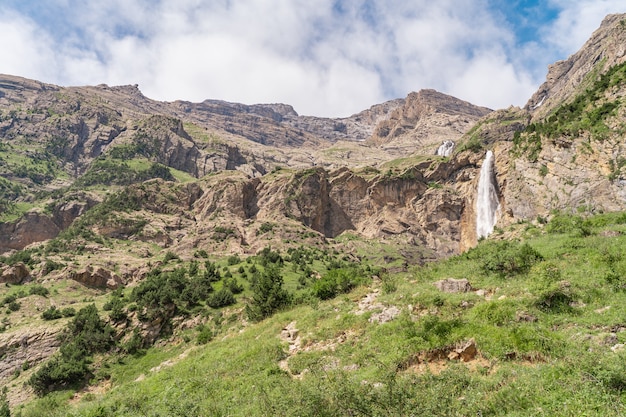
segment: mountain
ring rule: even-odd
[[[433,154],[441,139],[457,140],[480,117],[490,111],[433,91],[425,91],[375,106],[348,118],[333,119],[299,116],[289,105],[247,105],[208,100],[201,103],[176,102],[166,103],[148,99],[134,86],[59,87],[10,76],[0,76],[0,91],[2,148],[0,152],[5,223],[0,224],[0,252],[22,249],[32,243],[55,237],[87,209],[104,199],[103,192],[154,178],[173,179],[171,172],[177,172],[178,181],[195,181],[202,193],[215,191],[202,187],[208,174],[230,175],[233,170],[245,173],[239,179],[251,193],[234,200],[262,200],[270,204],[240,217],[240,221],[253,219],[283,221],[282,217],[293,213],[277,198],[265,199],[263,193],[275,189],[266,185],[267,181],[282,183],[278,190],[292,190],[298,173],[283,170],[281,175],[265,176],[282,168],[315,169],[329,194],[321,197],[322,207],[298,207],[298,211],[312,211],[318,219],[314,222],[301,218],[303,225],[332,238],[345,230],[354,230],[369,236],[379,236],[386,233],[396,234],[409,228],[404,212],[394,213],[389,222],[383,212],[392,204],[406,208],[409,200],[425,190],[427,182],[439,182],[441,174],[425,175],[424,182],[404,197],[402,181],[375,174],[381,170],[404,172],[410,166],[387,168],[385,164],[399,156]],[[390,123],[413,127],[390,145],[378,146],[372,134]],[[333,193],[339,196],[347,193],[361,201],[359,210],[355,210],[348,201],[331,201]],[[339,169],[368,170],[368,175],[355,174],[348,179]],[[366,221],[381,215],[378,227]],[[223,210],[238,212],[238,206],[225,206]],[[386,188],[382,195],[376,188]],[[342,178],[329,184],[335,176]]]
[[[391,321],[390,348],[402,352],[388,377],[404,378],[404,371],[477,347],[498,361],[516,361],[535,366],[558,358],[558,341],[543,342],[527,337],[537,325],[541,332],[568,321],[550,314],[568,314],[601,302],[580,295],[596,284],[618,303],[623,265],[615,247],[621,239],[626,197],[626,159],[623,155],[626,113],[626,15],[609,15],[579,52],[549,68],[547,80],[522,108],[486,109],[432,90],[421,90],[341,119],[301,116],[287,104],[247,105],[214,100],[161,102],[146,98],[136,86],[60,87],[9,75],[0,75],[0,262],[2,318],[0,380],[13,381],[8,394],[12,406],[53,390],[84,390],[90,377],[100,386],[123,384],[106,372],[122,372],[113,361],[137,361],[144,370],[174,359],[196,334],[206,343],[218,334],[225,339],[206,344],[220,350],[233,339],[250,346],[247,333],[265,341],[259,355],[276,357],[276,366],[263,372],[293,380],[306,379],[304,370],[336,359],[318,356],[346,343],[383,350],[375,325]],[[495,230],[485,239],[478,237],[478,183],[486,174]],[[519,333],[502,337],[528,341],[500,352],[490,337],[469,341],[473,320],[496,335],[505,324]],[[433,281],[468,278],[485,290],[482,295],[450,296],[435,292]],[[331,315],[343,324],[322,337],[315,336],[314,324],[298,343],[298,326],[318,321],[329,328]],[[573,257],[580,266],[587,255],[598,259],[598,270],[580,277],[564,260]],[[362,381],[378,374],[361,351],[341,365],[363,367]],[[404,335],[421,346],[417,353],[394,336]],[[288,305],[299,306],[274,320],[270,316]],[[290,347],[288,355],[268,340],[282,340]],[[311,308],[327,312],[324,319],[302,311]],[[285,337],[266,339],[260,333],[280,334],[282,325]],[[486,379],[500,365],[485,364]],[[385,305],[374,301],[382,293],[390,294]],[[376,387],[363,395],[376,403]],[[596,320],[593,311],[584,311],[585,320]],[[491,298],[506,286],[504,298]],[[602,278],[593,284],[586,281],[590,275]],[[131,356],[149,349],[147,358]],[[82,333],[86,322],[95,333]],[[578,281],[565,282],[566,272]]]

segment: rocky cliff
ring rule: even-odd
[[[282,104],[247,105],[210,100],[200,103],[151,101],[134,86],[59,87],[10,76],[0,76],[1,145],[0,156],[2,207],[6,207],[0,240],[0,251],[15,250],[55,236],[97,202],[105,200],[102,187],[122,194],[144,189],[138,198],[146,216],[178,215],[178,220],[164,218],[148,222],[141,240],[157,239],[160,245],[194,246],[214,227],[231,230],[215,249],[248,252],[257,238],[247,230],[258,222],[298,225],[329,239],[351,230],[368,239],[397,235],[440,254],[455,253],[477,241],[472,231],[477,173],[486,149],[493,150],[502,210],[500,226],[547,216],[554,210],[574,209],[591,211],[624,209],[624,190],[622,144],[624,128],[624,45],[626,31],[624,15],[611,15],[577,54],[550,67],[547,80],[524,107],[492,111],[431,90],[423,90],[402,99],[381,104],[347,118],[333,119],[299,116],[292,107]],[[88,188],[91,201],[74,200],[71,207],[56,205],[56,198]],[[108,236],[131,236],[134,228],[117,229],[119,221],[93,230]],[[445,139],[458,144],[446,158],[432,156]],[[177,210],[158,194],[171,189],[171,198],[185,201]],[[168,182],[142,183],[155,178],[179,183],[170,186]],[[196,235],[194,244],[186,241],[188,235]],[[194,233],[185,232],[186,227],[198,228]]]

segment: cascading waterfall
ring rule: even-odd
[[[493,232],[500,206],[493,172],[494,162],[494,157],[492,151],[488,150],[480,172],[476,202],[476,230],[478,238],[485,237]]]
[[[453,141],[447,140],[440,145],[435,154],[435,155],[439,156],[448,157],[451,155],[454,148],[455,144]]]

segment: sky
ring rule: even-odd
[[[624,0],[197,0],[0,0],[0,73],[16,75],[62,86],[137,84],[145,96],[162,101],[216,99],[244,103],[284,103],[292,105],[299,114],[343,118],[390,99],[405,97],[408,93],[429,87],[478,105],[496,109],[523,105],[545,79],[548,65],[575,53],[599,26],[606,14],[626,12]]]

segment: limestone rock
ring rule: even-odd
[[[89,265],[80,270],[70,272],[70,278],[82,284],[90,287],[115,289],[124,284],[121,278],[116,274],[99,266],[95,266]]]
[[[27,363],[31,366],[35,366],[47,359],[55,353],[60,345],[58,336],[62,330],[62,326],[50,325],[43,327],[33,327],[0,334],[0,358],[0,383],[6,383],[16,370],[22,369],[23,363]]]
[[[624,14],[607,15],[600,26],[580,50],[563,61],[559,61],[549,66],[547,78],[524,107],[533,114],[533,119],[539,119],[550,114],[553,109],[572,98],[587,87],[583,82],[588,74],[598,65],[600,73],[613,66],[626,61],[625,47],[626,43],[626,33],[622,23],[626,17]]]
[[[478,352],[473,338],[468,341],[464,342],[452,350],[448,355],[448,360],[460,360],[463,362],[468,362],[474,359]]]
[[[440,291],[450,293],[462,293],[472,291],[472,287],[467,279],[460,279],[448,278],[434,283],[434,284]]]
[[[30,273],[29,269],[23,262],[19,262],[11,266],[7,266],[2,269],[0,275],[0,283],[17,284],[21,284],[29,277]]]

